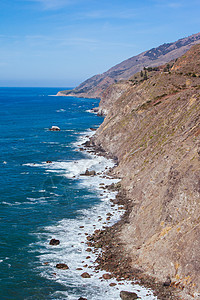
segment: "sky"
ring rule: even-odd
[[[83,81],[92,76],[106,71],[113,66],[135,55],[164,43],[173,42],[179,39],[200,32],[200,0],[194,0],[109,0],[8,0],[0,0],[0,87],[7,87],[11,86],[18,87],[38,86],[51,87],[75,87]]]

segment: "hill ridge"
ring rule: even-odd
[[[135,56],[131,57],[116,65],[112,67],[108,70],[101,74],[97,74],[86,80],[73,90],[69,91],[61,91],[57,94],[60,96],[71,96],[80,97],[97,98],[101,98],[102,94],[108,86],[112,84],[121,80],[126,80],[136,73],[141,70],[145,67],[155,67],[166,63],[181,56],[187,51],[194,45],[200,42],[200,33],[196,33],[188,37],[183,38],[171,43],[166,43],[159,46],[143,52]]]

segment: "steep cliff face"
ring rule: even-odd
[[[113,172],[122,179],[121,184],[127,195],[133,204],[133,208],[128,221],[122,228],[120,238],[127,252],[132,259],[132,265],[139,268],[144,272],[164,281],[169,275],[173,284],[188,294],[186,299],[190,299],[190,296],[199,299],[200,295],[200,227],[200,121],[200,45],[196,45],[183,56],[177,60],[169,72],[161,70],[148,75],[149,79],[135,83],[134,81],[122,83],[117,88],[112,86],[105,92],[111,103],[101,103],[108,113],[103,123],[98,130],[94,139],[95,144],[102,147],[108,152],[118,157],[119,163]],[[118,89],[117,98],[113,103],[112,97]]]
[[[63,91],[58,94],[61,95],[68,95],[80,97],[84,97],[97,98],[102,97],[102,94],[108,86],[123,79],[123,80],[127,80],[134,74],[140,71],[145,67],[153,67],[161,65],[166,63],[181,56],[195,44],[200,43],[200,33],[184,38],[172,43],[168,43],[144,52],[136,56],[130,58],[113,67],[107,71],[102,74],[96,75],[88,79],[82,83],[72,91]]]

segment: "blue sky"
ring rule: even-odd
[[[0,0],[0,86],[55,86],[66,87],[76,86],[82,81],[96,74],[101,73],[123,60],[166,42],[172,42],[200,31],[200,0],[137,0],[97,0]]]

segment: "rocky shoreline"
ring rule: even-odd
[[[101,251],[96,260],[97,265],[94,269],[99,270],[105,270],[106,272],[101,279],[107,279],[116,278],[122,285],[124,281],[130,281],[133,285],[136,284],[142,285],[153,290],[154,294],[158,299],[167,300],[171,299],[176,300],[180,299],[177,290],[171,284],[170,279],[164,282],[156,280],[155,278],[144,273],[142,269],[132,267],[131,263],[131,259],[119,237],[122,226],[129,223],[129,217],[134,205],[132,200],[127,198],[126,191],[122,188],[120,183],[107,186],[104,188],[119,192],[118,193],[115,200],[111,200],[113,205],[118,205],[119,209],[123,209],[126,211],[118,222],[101,230],[95,230],[93,234],[87,237],[87,246],[93,248],[94,253],[101,248]],[[113,159],[118,165],[118,159],[111,154],[106,152],[103,148],[95,145],[95,137],[91,137],[90,140],[83,144],[87,152],[92,152],[110,159]],[[114,179],[113,171],[115,167],[107,172],[107,175],[112,176]],[[138,299],[136,298],[131,298],[131,292],[129,298],[120,294],[122,299]]]

